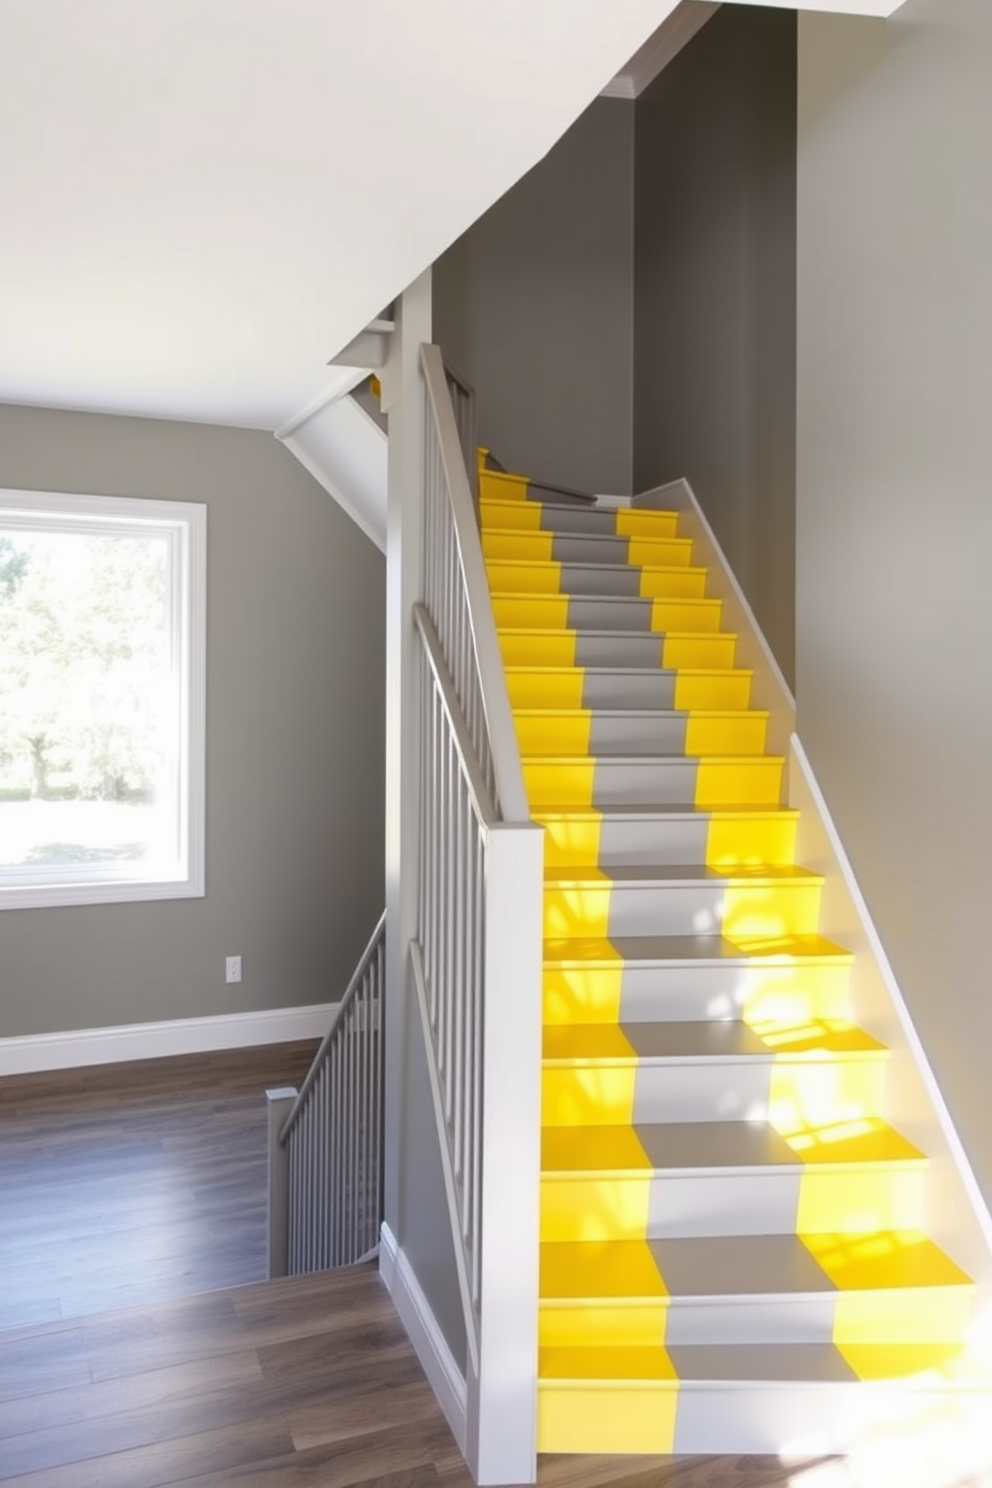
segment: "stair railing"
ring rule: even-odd
[[[269,1091],[269,1276],[292,1275],[356,1263],[376,1252],[383,1215],[383,1016],[385,984],[385,917],[383,913],[354,972],[299,1093],[286,1089]]]
[[[535,1466],[543,851],[543,832],[531,820],[470,485],[441,355],[437,347],[423,346],[421,364],[425,390],[423,599],[414,616],[420,640],[420,862],[417,930],[412,956],[467,1337],[467,1458],[478,1483],[533,1482]]]

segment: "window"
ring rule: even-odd
[[[202,896],[204,889],[205,506],[193,504],[0,490],[0,908],[27,907]]]

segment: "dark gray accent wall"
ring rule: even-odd
[[[988,1062],[992,1033],[988,935],[992,889],[992,556],[989,409],[992,380],[992,196],[987,188],[992,119],[992,9],[987,0],[910,0],[887,22],[803,14],[799,26],[799,240],[797,700],[799,729],[986,1200],[992,1200],[992,1154]]]
[[[508,468],[589,491],[631,493],[632,359],[633,104],[622,100],[596,100],[547,156],[464,234],[434,266],[434,336],[454,366],[473,383],[479,396],[479,436]]]
[[[384,818],[384,558],[271,435],[255,431],[0,406],[0,487],[196,501],[208,506],[208,645],[207,668],[206,897],[202,899],[0,912],[0,1037],[304,1005],[337,999],[382,909]],[[245,980],[238,987],[224,982],[224,955],[242,954]]]
[[[635,175],[634,488],[640,491],[683,476],[689,480],[788,680],[792,681],[794,664],[796,15],[785,10],[731,5],[721,9],[636,102]]]

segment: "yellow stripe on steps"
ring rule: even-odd
[[[679,1386],[666,1351],[662,1348],[635,1348],[623,1350],[542,1349],[539,1358],[537,1451],[544,1453],[634,1453],[670,1455],[673,1451]],[[606,1378],[598,1377],[605,1366],[610,1370]]]
[[[697,774],[695,797],[695,805],[699,807],[717,807],[727,805],[776,805],[780,802],[782,773],[785,760],[780,756],[767,755],[750,758],[730,758],[708,757],[700,759]]]
[[[720,629],[722,610],[722,601],[714,598],[681,599],[675,598],[652,598],[651,629],[656,632],[682,631],[689,630],[701,633],[716,634]]]
[[[545,1029],[542,1077],[542,1126],[633,1123],[635,1090],[639,1061],[636,1051],[620,1027],[608,1024],[598,1024],[582,1031],[581,1053],[575,1053],[568,1025],[552,1025]]]
[[[528,593],[557,595],[561,593],[561,563],[554,561],[510,561],[501,559],[487,558],[486,565],[491,594],[524,594]]]
[[[761,754],[765,747],[768,719],[768,713],[756,710],[734,711],[690,711],[687,722],[685,752],[689,756]]]
[[[515,728],[521,755],[581,755],[590,753],[593,713],[586,709],[552,710],[518,709],[514,713]]]
[[[646,565],[641,568],[639,584],[639,593],[642,598],[656,599],[669,599],[680,598],[695,599],[704,597],[708,573],[703,567]]]
[[[549,631],[537,631],[524,629],[506,628],[499,631],[499,642],[505,666],[522,665],[562,668],[574,667],[577,636],[573,630]]]
[[[804,1235],[802,1241],[839,1291],[832,1340],[846,1352],[843,1346],[881,1343],[905,1345],[959,1342],[966,1336],[975,1287],[971,1279],[921,1231],[880,1231],[863,1234]]]
[[[677,537],[678,514],[674,512],[647,509],[619,508],[616,512],[616,532],[621,535],[636,537]]]
[[[541,530],[542,512],[541,503],[524,500],[499,500],[483,495],[480,499],[480,516],[483,530],[536,531]]]
[[[619,1021],[624,960],[609,940],[602,938],[598,940],[572,941],[546,941],[544,962],[542,1015],[545,1024],[577,1022],[615,1023]],[[560,964],[555,958],[568,955],[568,964]]]
[[[486,560],[529,560],[552,561],[554,534],[530,529],[522,533],[511,529],[501,530],[483,529],[481,534],[483,554]]]
[[[528,477],[484,468],[480,462],[478,477],[480,497],[485,500],[497,500],[526,501],[531,482]]]
[[[780,1133],[804,1165],[800,1188],[797,1228],[799,1236],[918,1228],[921,1222],[928,1159],[913,1144],[877,1117],[865,1117],[859,1120],[843,1121]]]
[[[737,640],[736,634],[727,632],[712,633],[670,633],[665,635],[662,646],[662,665],[667,669],[724,669],[733,667]]]

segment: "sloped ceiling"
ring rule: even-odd
[[[317,395],[330,377],[327,360],[543,154],[676,6],[674,0],[424,0],[266,0],[0,0],[0,400],[276,428]]]

